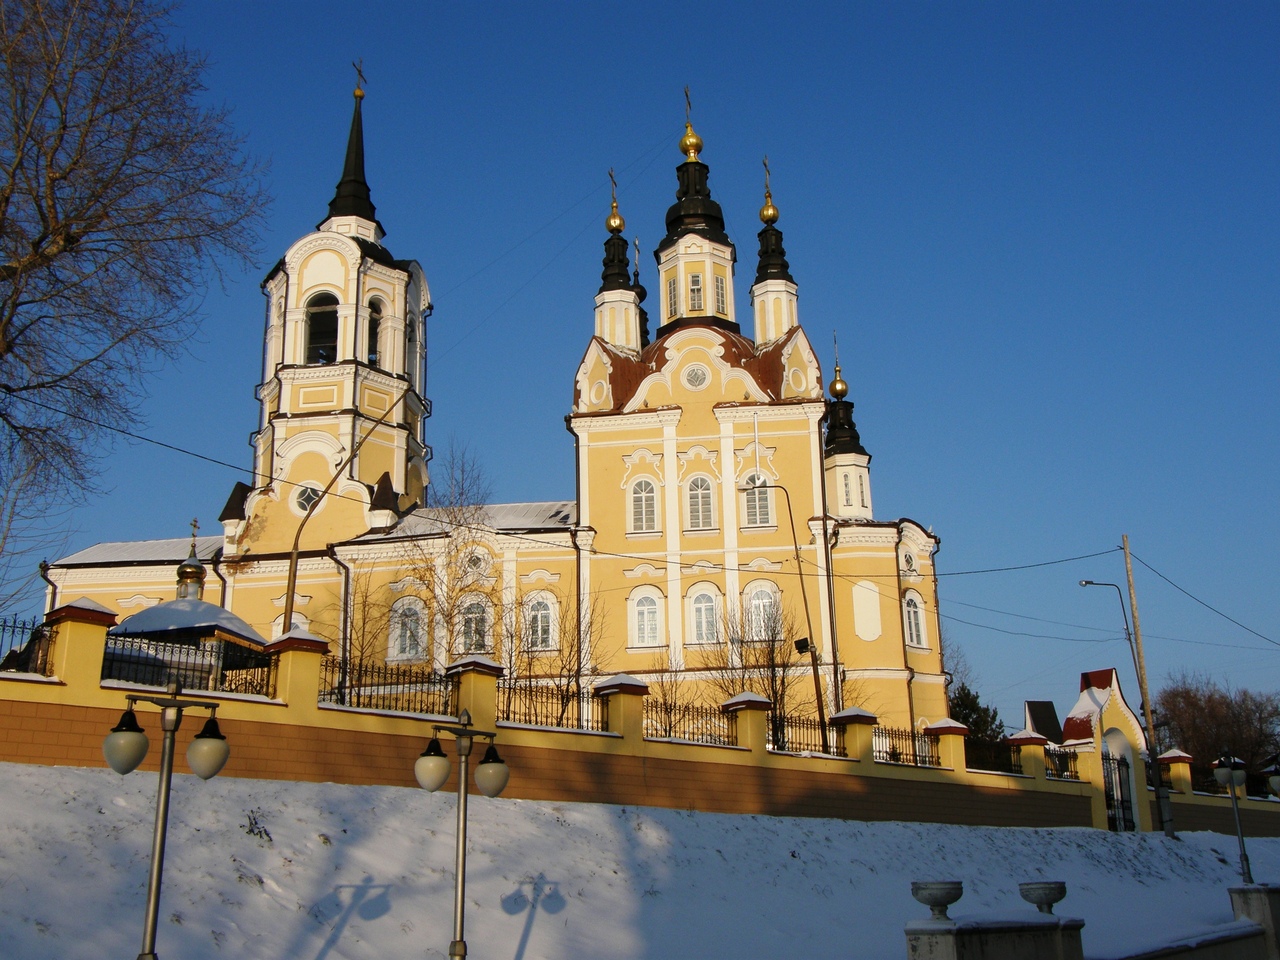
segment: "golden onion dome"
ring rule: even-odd
[[[835,376],[830,385],[830,392],[833,398],[839,400],[843,400],[848,393],[849,389],[847,382],[842,379],[840,365],[837,363],[835,367]]]
[[[687,161],[692,162],[698,161],[700,152],[703,147],[703,141],[694,131],[691,122],[686,121],[686,131],[680,142],[680,151],[686,155]]]
[[[776,222],[779,217],[779,212],[777,208],[773,203],[771,193],[767,188],[765,194],[765,202],[759,213],[760,220],[765,224],[770,225]]]
[[[625,230],[625,221],[618,211],[618,205],[615,198],[611,205],[611,212],[606,221],[606,228],[610,234],[619,234]]]

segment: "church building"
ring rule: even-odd
[[[50,565],[50,607],[84,596],[125,617],[173,598],[174,570],[192,552],[205,570],[203,598],[236,614],[269,642],[294,628],[328,641],[334,659],[439,671],[463,656],[482,655],[503,667],[508,682],[573,683],[588,712],[591,683],[620,673],[639,678],[668,701],[713,706],[744,690],[766,696],[780,710],[813,715],[861,707],[888,725],[919,730],[948,716],[934,565],[939,540],[914,520],[875,517],[869,463],[838,363],[825,393],[821,366],[800,321],[799,296],[766,177],[753,279],[740,305],[735,284],[738,252],[711,191],[702,141],[687,122],[651,294],[640,282],[615,194],[605,225],[603,268],[593,314],[582,296],[582,360],[563,369],[574,398],[566,420],[573,438],[577,493],[564,501],[486,504],[430,496],[429,400],[422,395],[431,297],[422,266],[389,252],[365,177],[361,98],[358,88],[342,175],[324,220],[290,246],[262,283],[268,305],[252,482],[237,483],[221,515],[220,536],[96,545]]]

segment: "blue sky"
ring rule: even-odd
[[[1175,583],[1276,643],[1220,619],[1138,564],[1135,574],[1152,683],[1184,667],[1250,688],[1280,690],[1277,360],[1280,356],[1280,8],[1273,4],[829,4],[782,11],[776,4],[258,4],[194,2],[176,14],[175,37],[210,56],[209,98],[230,106],[253,151],[271,160],[275,202],[258,269],[211,290],[202,335],[151,383],[145,434],[248,468],[264,309],[257,284],[291,241],[321,221],[338,176],[351,107],[352,59],[364,58],[367,173],[391,251],[422,262],[436,307],[429,336],[429,443],[464,437],[487,465],[498,500],[572,498],[572,440],[563,427],[577,364],[591,333],[612,166],[629,235],[640,235],[646,279],[674,189],[687,83],[710,177],[740,254],[739,302],[750,285],[766,152],[804,324],[830,377],[833,330],[871,466],[877,516],[915,518],[941,535],[942,606],[948,639],[963,647],[985,695],[1013,722],[1027,697],[1072,702],[1080,670],[1115,665],[1134,688],[1113,591],[1079,589],[1079,578],[1124,582],[1121,554],[1015,572],[964,574],[1108,551],[1128,532],[1135,553]],[[104,467],[106,493],[77,512],[69,549],[104,540],[183,536],[193,515],[209,533],[238,473],[143,445],[120,442]],[[194,431],[182,417],[194,400],[205,413]]]

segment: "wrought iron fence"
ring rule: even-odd
[[[321,665],[321,686],[318,699],[320,703],[391,712],[402,712],[453,717],[457,715],[458,680],[438,672],[425,664],[391,664],[380,661],[325,656]]]
[[[966,768],[972,770],[1022,775],[1023,771],[1020,746],[996,741],[966,738],[965,745]]]
[[[0,617],[0,671],[28,673],[50,676],[53,668],[52,650],[54,633],[52,629],[38,620],[23,620],[16,617]]]
[[[777,752],[798,752],[825,753],[822,746],[821,725],[816,718],[785,716],[770,710],[767,725],[767,749]],[[843,726],[827,726],[828,748],[826,752],[829,756],[847,757]]]
[[[737,746],[737,730],[736,715],[725,713],[717,707],[706,707],[686,705],[667,706],[651,697],[645,700],[644,715],[644,735],[651,739],[675,739],[707,744],[730,746]]]
[[[101,679],[122,681],[163,688],[176,679],[186,690],[246,694],[274,697],[275,693],[278,660],[275,656],[227,641],[182,642],[162,641],[140,637],[109,636],[105,645]]]
[[[875,761],[880,762],[935,767],[941,766],[939,752],[939,737],[933,734],[916,733],[909,729],[890,728],[876,725],[873,729],[873,756]]]
[[[572,687],[559,687],[549,684],[541,684],[521,678],[510,682],[499,682],[497,687],[498,705],[498,718],[503,721],[556,728],[597,731],[608,731],[607,701],[579,693]]]
[[[1046,746],[1045,751],[1046,774],[1049,778],[1065,780],[1080,780],[1077,768],[1077,756],[1076,751],[1066,748],[1061,748]]]

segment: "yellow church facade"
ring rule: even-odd
[[[237,484],[220,518],[220,536],[97,545],[49,566],[49,608],[85,597],[124,617],[173,598],[174,570],[191,548],[206,570],[204,598],[242,617],[266,642],[298,629],[326,641],[334,659],[442,672],[461,657],[484,657],[502,666],[507,679],[571,687],[589,714],[591,686],[606,677],[629,674],[666,702],[713,706],[746,691],[766,697],[779,712],[829,716],[858,707],[888,726],[918,730],[948,717],[934,562],[939,540],[914,520],[875,518],[869,454],[862,444],[839,365],[827,389],[817,356],[800,323],[797,294],[767,182],[755,275],[741,306],[734,295],[737,251],[709,188],[701,141],[688,125],[651,294],[639,282],[616,198],[606,223],[602,277],[592,316],[583,296],[583,358],[563,368],[574,395],[566,420],[573,439],[575,496],[559,502],[473,504],[456,465],[434,464],[426,433],[431,404],[422,394],[431,299],[422,266],[390,255],[365,179],[359,91],[342,176],[325,221],[290,247],[264,280],[267,311],[252,482]]]

